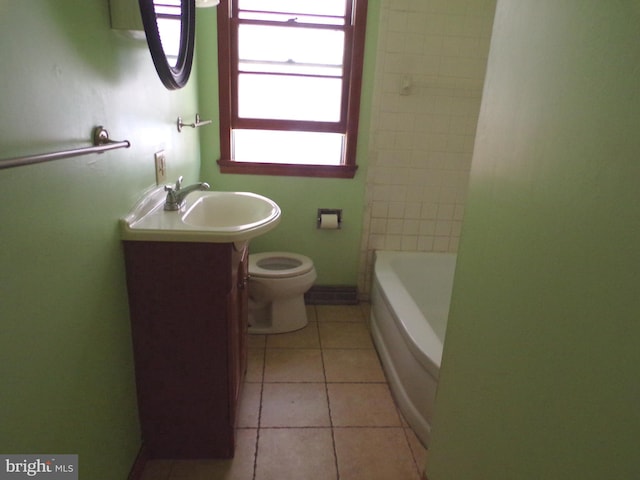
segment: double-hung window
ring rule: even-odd
[[[352,178],[357,168],[355,160],[363,62],[367,0],[223,0],[218,10],[218,28],[221,158],[218,162],[222,172]]]

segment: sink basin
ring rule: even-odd
[[[258,227],[280,213],[277,205],[269,199],[255,194],[243,192],[210,192],[199,196],[182,216],[184,222],[195,227],[212,228],[223,231],[234,232]]]
[[[123,240],[201,242],[222,243],[246,241],[270,231],[279,223],[281,212],[279,206],[271,200],[263,196],[248,192],[197,191],[189,194],[183,207],[177,211],[165,211],[163,208],[166,194],[161,186],[148,193],[121,222],[121,231]]]

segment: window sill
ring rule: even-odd
[[[288,176],[317,177],[328,178],[354,178],[357,169],[357,165],[308,165],[288,164],[266,163],[258,163],[238,162],[220,159],[217,162],[220,168],[220,173]]]

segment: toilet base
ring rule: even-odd
[[[298,295],[293,297],[276,299],[272,303],[261,308],[253,309],[250,306],[249,313],[249,323],[248,334],[275,334],[292,332],[304,328],[308,323],[303,295]]]

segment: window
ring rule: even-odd
[[[352,178],[357,168],[355,161],[364,48],[367,0],[222,0],[218,10],[218,28],[221,158],[218,162],[222,172]]]

